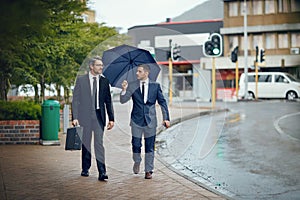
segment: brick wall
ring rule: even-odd
[[[39,144],[40,134],[40,121],[38,120],[0,120],[0,145],[3,144]]]

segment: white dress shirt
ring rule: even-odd
[[[140,89],[142,93],[142,82],[144,82],[144,103],[146,103],[148,98],[148,94],[149,82],[149,78],[147,79],[142,81],[141,79],[140,84]]]
[[[149,78],[143,81],[140,81],[140,90],[142,94],[142,82],[144,82],[144,103],[146,103],[148,98],[149,81]],[[126,93],[126,89],[125,91],[121,91],[121,95],[125,95]]]
[[[97,93],[96,96],[99,97],[99,77],[102,75],[98,76],[100,75],[95,76],[93,75],[89,72],[89,78],[91,89],[91,94],[92,96],[93,88],[93,83],[94,79],[92,78],[96,77],[97,85],[97,91],[96,89]],[[97,106],[96,109],[99,109],[99,98],[96,98],[97,102],[96,103]]]

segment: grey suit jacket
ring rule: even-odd
[[[91,93],[91,88],[88,74],[86,74],[77,78],[73,94],[72,107],[72,115],[73,119],[78,119],[81,126],[86,127],[91,125],[92,113],[93,109]],[[97,112],[98,122],[100,119],[102,123],[105,127],[106,121],[106,110],[109,120],[110,121],[114,121],[114,115],[113,106],[111,98],[109,82],[105,77],[101,76],[99,80],[99,105],[100,109]]]

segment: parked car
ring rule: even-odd
[[[257,94],[257,98],[285,98],[289,100],[294,100],[300,97],[300,81],[298,80],[290,74],[281,72],[258,72],[257,93],[256,92],[256,83],[255,81],[256,73],[251,71],[248,75],[248,99],[254,99]],[[245,74],[243,73],[240,78],[239,85],[239,92],[238,94],[239,98],[243,98],[245,94]]]

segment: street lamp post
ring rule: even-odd
[[[247,63],[248,65],[247,61],[248,62],[247,60],[248,56],[248,47],[247,30],[247,4],[246,0],[244,0],[244,66],[245,82],[245,88],[244,99],[247,99],[248,97],[248,68]]]
[[[169,106],[173,105],[172,104],[172,95],[173,97],[172,92],[172,73],[173,69],[172,56],[172,52],[171,54],[172,48],[172,39],[170,39],[169,42],[169,51],[168,55],[169,67]]]

